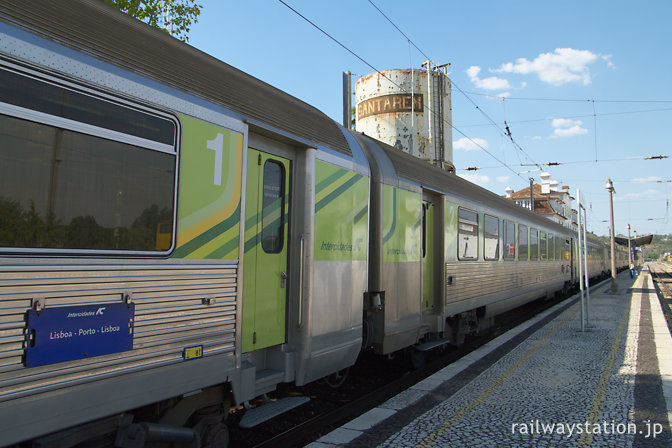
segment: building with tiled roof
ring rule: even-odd
[[[540,176],[542,180],[541,185],[537,184],[532,184],[532,196],[529,187],[516,191],[508,187],[504,197],[513,201],[517,204],[521,206],[532,210],[536,213],[544,216],[551,220],[576,231],[578,229],[577,220],[577,211],[572,209],[572,203],[574,199],[569,192],[569,186],[563,186],[558,189],[558,181],[550,181],[550,174],[543,172]],[[533,207],[530,206],[533,200]]]

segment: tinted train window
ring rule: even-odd
[[[504,259],[508,259],[513,260],[515,257],[516,235],[515,227],[515,223],[504,220],[504,253],[503,255]]]
[[[499,260],[499,219],[495,217],[487,215],[484,215],[484,258],[487,260]]]
[[[547,244],[546,233],[544,232],[540,232],[539,236],[540,248],[540,259],[542,260],[546,260],[547,258]]]
[[[529,250],[528,252],[529,240],[528,230],[527,226],[521,224],[519,227],[518,238],[519,256],[519,260],[529,260]]]
[[[537,260],[539,257],[538,229],[530,229],[530,259],[533,260]]]
[[[458,214],[458,258],[462,260],[470,260],[478,258],[478,216],[476,212],[470,211],[459,207]]]
[[[550,260],[555,258],[554,239],[554,235],[550,233],[548,235],[548,259]]]
[[[283,165],[277,162],[271,160],[267,160],[264,165],[263,182],[263,200],[262,223],[262,249],[267,253],[279,253],[283,250],[284,238],[284,198],[285,174]]]
[[[0,149],[0,220],[0,248],[44,249],[62,252],[83,250],[94,251],[126,251],[147,253],[165,251],[172,246],[174,206],[176,150],[165,142],[174,142],[175,126],[172,121],[112,104],[106,101],[29,78],[25,85],[15,80],[23,76],[0,71]],[[115,123],[116,130],[109,135],[88,123],[95,120],[104,128],[104,119]],[[18,107],[10,106],[22,94],[26,101]],[[151,132],[138,131],[143,127],[151,127]],[[63,119],[63,111],[68,111],[68,120]],[[97,114],[97,118],[90,120],[86,118]]]
[[[99,127],[166,144],[173,145],[175,138],[174,125],[171,121],[126,107],[101,100],[97,98],[46,82],[5,70],[0,70],[0,98],[2,102],[77,122]]]

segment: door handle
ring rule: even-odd
[[[288,277],[287,273],[284,271],[282,271],[280,275],[281,279],[281,288],[285,288],[286,284],[286,281]]]

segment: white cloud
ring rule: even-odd
[[[532,61],[525,58],[518,58],[515,63],[510,62],[503,64],[492,72],[499,73],[536,74],[541,81],[558,86],[572,82],[582,82],[584,86],[590,84],[591,80],[590,74],[589,65],[595,62],[600,56],[587,50],[578,50],[570,48],[556,48],[553,53],[543,53],[539,55]]]
[[[495,178],[497,179],[496,180],[501,183],[506,183],[510,178],[510,176],[499,176]]]
[[[453,142],[453,149],[462,149],[466,151],[471,151],[483,149],[488,149],[489,146],[487,141],[485,139],[477,138],[471,138],[463,137],[458,140]]]
[[[552,125],[555,129],[554,130],[554,137],[569,137],[577,135],[582,135],[587,133],[589,131],[587,129],[582,127],[582,121],[578,120],[573,120],[562,118],[557,118],[552,120]]]
[[[642,178],[636,178],[632,179],[632,182],[654,182],[662,180],[662,178],[657,176],[648,176],[650,177]]]
[[[490,178],[486,175],[482,175],[474,173],[465,173],[463,174],[458,174],[458,176],[462,178],[480,186],[484,187],[490,183]]]
[[[614,201],[619,200],[642,199],[658,199],[662,197],[656,189],[651,189],[641,192],[631,192],[621,195],[617,195],[619,194],[614,195]]]
[[[615,66],[611,60],[612,55],[602,55],[601,58],[606,62],[608,67],[613,68],[615,68]]]
[[[553,130],[556,137],[569,137],[573,136],[587,134],[588,130],[579,126],[573,126],[569,128],[562,128]]]
[[[576,125],[580,125],[583,123],[579,120],[573,120],[562,118],[556,118],[552,120],[552,126],[555,128],[571,127]]]
[[[510,87],[508,80],[501,78],[495,77],[479,78],[478,76],[481,70],[481,68],[477,66],[471,66],[466,72],[470,79],[473,84],[478,87],[487,90],[499,90],[511,88]]]

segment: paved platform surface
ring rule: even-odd
[[[573,297],[490,342],[410,389],[311,444],[308,448],[347,447],[553,447],[557,446],[598,447],[672,447],[672,436],[669,423],[672,416],[672,339],[650,276],[645,270],[633,280],[626,271],[618,276],[619,294],[609,294],[610,284],[606,282],[591,290],[589,308],[590,325],[582,329],[580,301]]]

